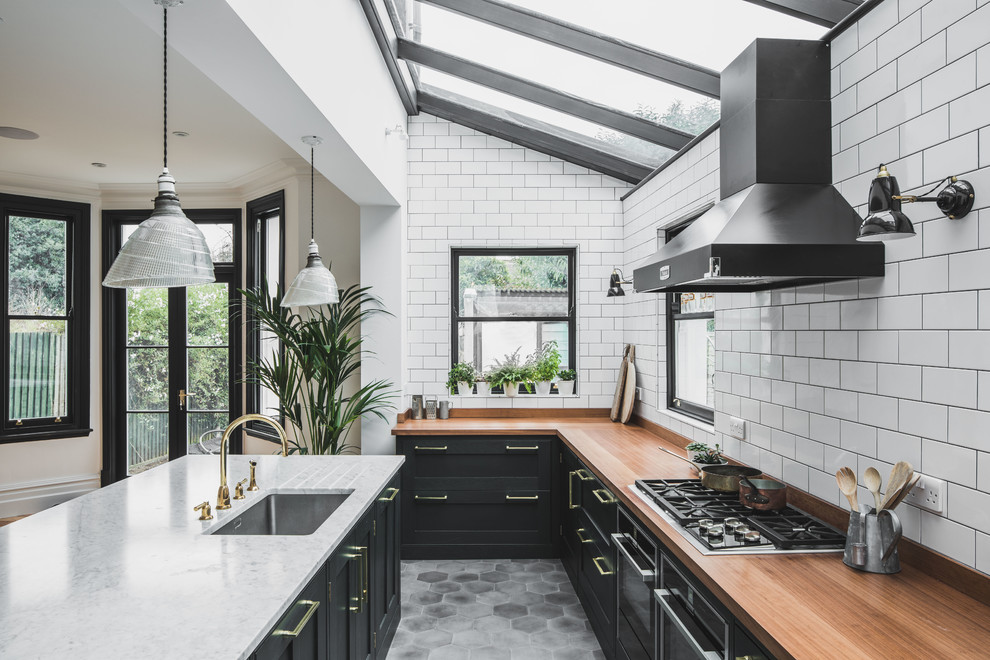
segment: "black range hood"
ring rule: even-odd
[[[757,39],[721,75],[720,176],[721,201],[634,270],[633,285],[636,292],[671,291],[744,292],[884,275],[884,244],[855,241],[861,218],[831,184],[830,60],[828,46],[817,41]]]

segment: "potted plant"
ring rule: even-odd
[[[561,361],[561,356],[556,341],[548,341],[535,353],[530,357],[529,362],[532,366],[532,377],[535,382],[537,395],[549,395],[553,380],[557,377]]]
[[[463,362],[459,362],[454,365],[448,373],[448,378],[446,386],[450,393],[462,396],[467,396],[472,394],[472,389],[477,379],[477,375],[473,365]]]
[[[247,311],[263,331],[273,334],[281,343],[283,349],[247,364],[246,381],[263,385],[276,395],[289,435],[290,453],[325,454],[357,453],[358,447],[346,441],[353,423],[371,414],[387,422],[386,412],[392,410],[395,391],[391,382],[379,379],[365,384],[350,393],[345,392],[345,385],[356,382],[351,378],[359,373],[362,357],[373,353],[364,347],[360,329],[362,323],[380,314],[388,314],[376,297],[369,293],[370,288],[353,285],[339,291],[339,303],[309,308],[305,317],[279,305],[284,293],[280,290],[271,298],[267,286],[241,292]]]
[[[727,459],[722,456],[719,444],[715,444],[714,448],[710,448],[706,443],[698,442],[692,442],[685,447],[691,457],[691,461],[699,471],[705,466],[723,464],[727,463]]]
[[[557,385],[558,393],[562,396],[569,396],[573,395],[574,389],[574,382],[576,379],[576,371],[571,369],[560,370],[558,376]]]
[[[489,386],[494,387],[502,387],[506,397],[515,397],[518,392],[518,387],[520,383],[524,384],[528,392],[532,391],[529,382],[532,377],[532,369],[530,365],[520,363],[519,354],[519,347],[513,354],[505,356],[504,361],[495,360],[496,366],[489,374]]]
[[[489,396],[491,388],[491,374],[487,372],[481,372],[483,373],[478,373],[475,381],[478,396]]]

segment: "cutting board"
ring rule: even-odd
[[[621,409],[628,365],[627,359],[630,351],[631,345],[627,344],[624,349],[617,382],[616,388],[610,413],[610,419],[613,421],[618,421],[621,413]]]
[[[630,421],[634,407],[636,387],[636,368],[634,363],[635,355],[635,347],[631,345],[627,361],[627,367],[625,377],[622,406],[620,417],[620,421],[624,424]]]

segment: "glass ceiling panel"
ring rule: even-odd
[[[568,22],[718,71],[722,70],[756,38],[820,39],[828,29],[742,0],[612,0],[606,3],[600,0],[507,0],[512,4]]]
[[[525,36],[513,33],[434,6],[417,3],[418,27],[412,34],[424,45],[614,108],[638,115],[692,134],[698,134],[719,118],[719,101]],[[422,69],[422,75],[426,76],[428,70]]]
[[[533,119],[544,122],[591,139],[597,148],[631,162],[655,168],[668,159],[675,152],[666,148],[545,107],[447,74],[424,68],[421,72],[421,83],[429,85]]]

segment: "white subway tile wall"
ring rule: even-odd
[[[716,294],[716,410],[714,430],[667,412],[663,307],[657,294],[636,294],[623,299],[625,341],[638,345],[640,384],[646,395],[637,405],[638,414],[694,438],[721,443],[728,453],[837,505],[846,505],[833,479],[836,468],[849,464],[859,475],[873,465],[885,476],[896,460],[908,460],[920,471],[948,481],[943,517],[903,504],[899,509],[907,536],[980,571],[990,574],[990,411],[990,358],[990,204],[990,129],[990,2],[971,0],[887,0],[833,42],[833,183],[859,212],[864,210],[869,183],[879,163],[886,163],[906,194],[920,194],[949,174],[968,179],[978,188],[975,210],[964,220],[948,220],[931,203],[905,206],[919,233],[914,238],[888,243],[886,277],[753,294]],[[718,136],[716,132],[624,200],[623,248],[626,273],[657,248],[657,230],[718,196]],[[748,436],[743,442],[727,435],[729,415],[744,417]]]
[[[408,119],[408,265],[408,367],[403,389],[406,406],[410,394],[424,394],[452,400],[455,407],[558,407],[601,408],[611,406],[623,344],[622,298],[605,298],[611,269],[623,263],[622,195],[631,187],[626,183],[425,113]],[[450,397],[444,387],[450,365],[450,247],[496,247],[577,246],[577,396]],[[653,360],[653,352],[638,352],[637,360]]]

